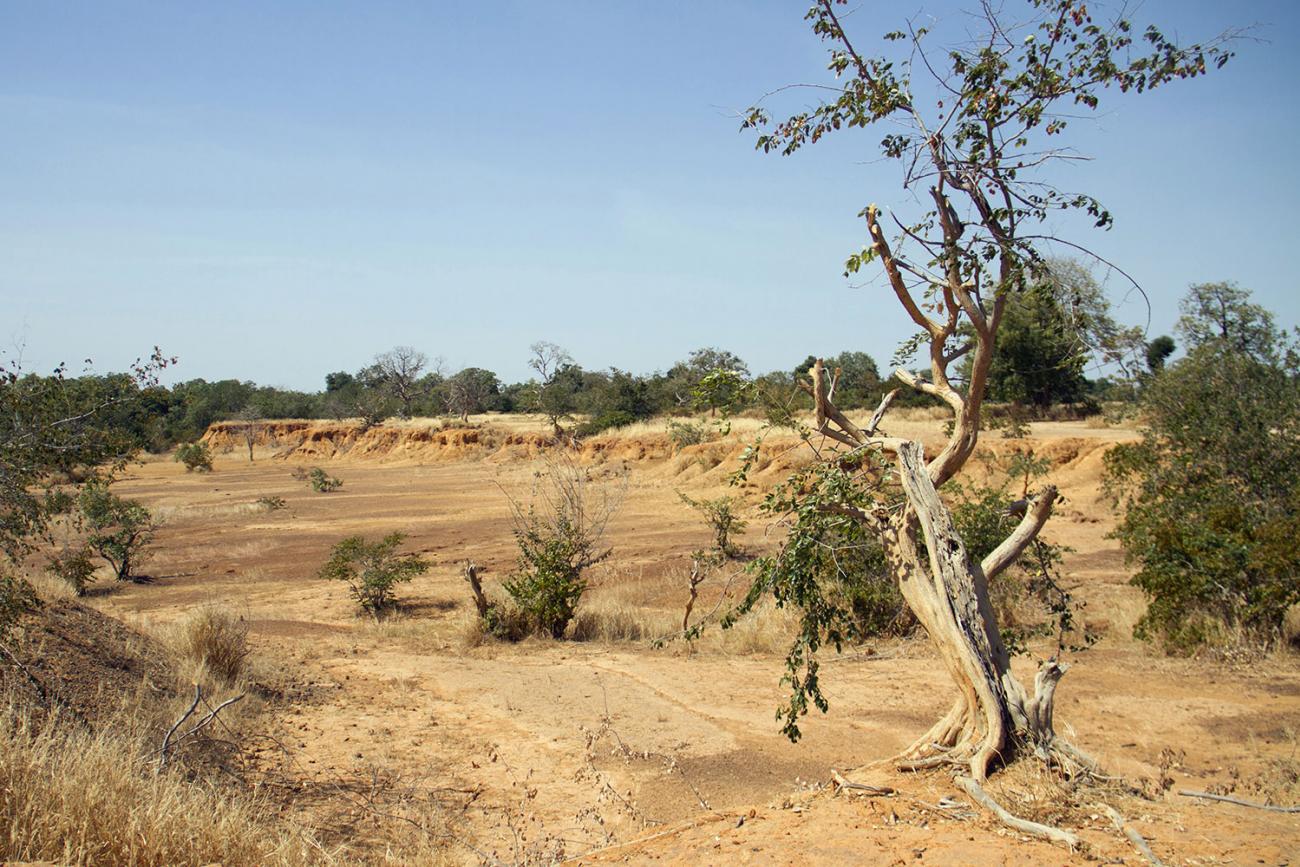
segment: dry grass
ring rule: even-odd
[[[0,713],[0,853],[5,859],[73,864],[158,865],[221,863],[227,865],[299,864],[319,861],[303,836],[267,817],[265,805],[255,798],[184,778],[175,772],[155,774],[146,759],[154,746],[143,739],[137,718],[127,716],[95,733],[50,719],[38,724],[11,702]]]
[[[235,684],[243,675],[250,650],[247,639],[248,628],[243,618],[211,604],[197,610],[176,626],[172,642],[181,658],[194,667],[195,681],[202,682],[211,678],[227,686]]]
[[[613,599],[586,604],[576,613],[569,636],[575,641],[626,642],[649,641],[670,636],[680,630],[680,616],[667,611],[637,606]]]

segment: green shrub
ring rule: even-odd
[[[574,434],[579,437],[584,437],[596,435],[605,431],[622,427],[635,423],[639,419],[630,412],[619,410],[605,411],[597,416],[577,426]]]
[[[66,582],[72,589],[76,596],[85,596],[87,586],[93,582],[96,568],[91,559],[92,550],[87,546],[69,546],[57,554],[49,555],[46,568],[48,573]]]
[[[193,442],[179,445],[174,454],[174,460],[183,464],[188,472],[211,472],[213,469],[211,452],[207,444],[200,442]]]
[[[318,574],[323,579],[348,582],[350,593],[363,610],[376,616],[394,605],[394,586],[409,581],[428,570],[430,562],[414,554],[398,554],[397,550],[405,538],[404,534],[395,531],[377,542],[370,543],[361,535],[346,538],[334,546],[330,558]]]
[[[135,500],[124,499],[112,493],[107,480],[96,480],[86,484],[81,490],[78,500],[85,526],[90,533],[86,544],[112,566],[119,582],[136,577],[136,570],[156,532],[156,525],[150,512],[143,504]]]
[[[713,432],[711,427],[701,422],[693,421],[670,421],[667,425],[667,433],[670,440],[678,451],[687,446],[700,444],[713,438]]]
[[[0,641],[6,640],[10,630],[14,627],[21,616],[37,606],[39,602],[34,590],[28,582],[21,578],[0,571]]]
[[[515,530],[515,537],[519,548],[518,571],[502,584],[515,605],[538,631],[549,633],[554,638],[561,639],[588,584],[581,572],[594,561],[592,546],[570,514],[555,515],[551,520],[544,520],[531,508],[527,514],[525,526]]]
[[[618,506],[621,494],[612,497],[607,489],[600,498],[588,491],[591,480],[587,472],[568,459],[551,462],[546,473],[540,473],[532,502],[525,507],[512,499],[511,504],[514,536],[519,550],[516,571],[502,584],[528,631],[547,633],[557,639],[562,638],[587,587],[584,571],[611,553],[598,547],[608,521]],[[513,619],[515,615],[498,611],[497,616]]]
[[[732,534],[742,533],[748,524],[736,514],[736,499],[731,497],[723,497],[712,499],[695,500],[679,492],[680,499],[686,504],[702,514],[715,535],[715,544],[718,551],[727,557],[733,557],[739,554],[740,550],[731,539]]]
[[[309,484],[312,490],[319,493],[327,493],[332,492],[342,487],[343,481],[328,474],[322,469],[318,467],[313,467],[310,471],[307,478]]]

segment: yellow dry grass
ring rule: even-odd
[[[38,723],[11,702],[0,713],[0,851],[5,859],[19,861],[50,861],[62,864],[162,865],[221,863],[230,867],[245,865],[298,864],[321,861],[306,837],[268,817],[267,805],[258,798],[187,779],[174,772],[155,773],[147,759],[154,746],[143,739],[138,718],[127,715],[95,732],[51,719]]]

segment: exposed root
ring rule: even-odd
[[[1015,830],[1055,842],[1063,843],[1073,851],[1079,846],[1079,840],[1077,836],[1065,830],[1019,818],[1013,815],[999,804],[971,777],[959,776],[954,780],[973,800],[992,813],[1002,822]]]

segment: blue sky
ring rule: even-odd
[[[92,357],[98,370],[119,369],[157,343],[182,360],[173,378],[236,378],[316,390],[329,370],[354,370],[393,345],[411,344],[458,367],[492,367],[507,381],[526,377],[527,345],[542,339],[564,345],[583,366],[650,372],[705,344],[731,349],[758,371],[791,367],[809,354],[864,349],[884,365],[909,328],[878,281],[851,287],[841,275],[844,256],[863,242],[857,211],[869,201],[902,205],[896,165],[876,163],[877,132],[843,134],[788,159],[757,154],[735,115],[762,93],[786,83],[826,80],[824,49],[801,21],[807,2],[272,3],[0,2],[0,342],[22,345],[29,370]],[[1065,184],[1097,194],[1116,216],[1115,229],[1079,238],[1135,275],[1152,298],[1151,334],[1169,331],[1188,283],[1236,279],[1290,327],[1300,319],[1292,257],[1297,249],[1300,5],[1286,0],[1147,0],[1135,14],[1192,41],[1234,26],[1263,24],[1225,71],[1140,98],[1115,100],[1097,121],[1071,129],[1091,163],[1064,171]],[[866,3],[849,20],[866,45],[911,13],[951,21],[960,2]],[[1113,280],[1120,318],[1144,325],[1147,307]]]

